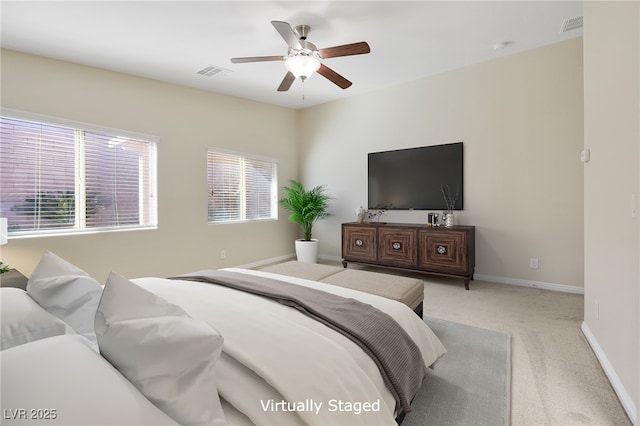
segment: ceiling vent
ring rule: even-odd
[[[206,77],[211,77],[215,75],[227,72],[229,70],[219,67],[212,65],[210,65],[206,67],[197,72],[197,74],[202,75]]]
[[[583,27],[583,16],[577,16],[579,17],[569,18],[564,20],[561,28],[560,31],[562,33],[581,28]]]

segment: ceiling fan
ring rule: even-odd
[[[277,91],[287,91],[291,86],[296,78],[300,78],[303,82],[315,72],[323,76],[344,90],[351,86],[352,82],[348,80],[321,62],[321,59],[370,53],[370,46],[365,42],[360,42],[320,49],[306,40],[311,28],[307,25],[298,25],[293,29],[287,22],[277,21],[271,21],[272,24],[288,45],[289,49],[287,56],[271,56],[251,57],[231,58],[231,63],[241,63],[271,61],[284,61],[287,72]]]

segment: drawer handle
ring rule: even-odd
[[[446,246],[443,246],[441,245],[437,247],[436,250],[439,254],[446,254],[447,250]]]
[[[402,246],[400,242],[393,242],[392,244],[392,248],[395,250],[400,250]]]
[[[359,239],[356,239],[355,241],[355,245],[359,247],[363,246],[363,240]]]

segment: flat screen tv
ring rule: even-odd
[[[391,210],[447,210],[445,199],[442,192],[441,187],[448,188],[452,195],[459,193],[453,210],[463,210],[463,142],[371,153],[368,154],[368,205],[369,209],[384,207]]]

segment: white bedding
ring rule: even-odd
[[[393,425],[396,410],[394,398],[386,387],[375,363],[355,344],[345,337],[295,310],[266,299],[220,286],[196,282],[171,280],[159,278],[140,278],[132,281],[182,308],[192,317],[208,321],[218,329],[224,338],[223,352],[216,370],[218,388],[228,422],[232,424],[298,425]],[[392,316],[414,340],[421,350],[426,366],[431,365],[446,351],[440,341],[419,317],[404,304],[377,296],[328,284],[253,270],[230,268],[225,270],[278,279],[348,297],[370,304]]]

